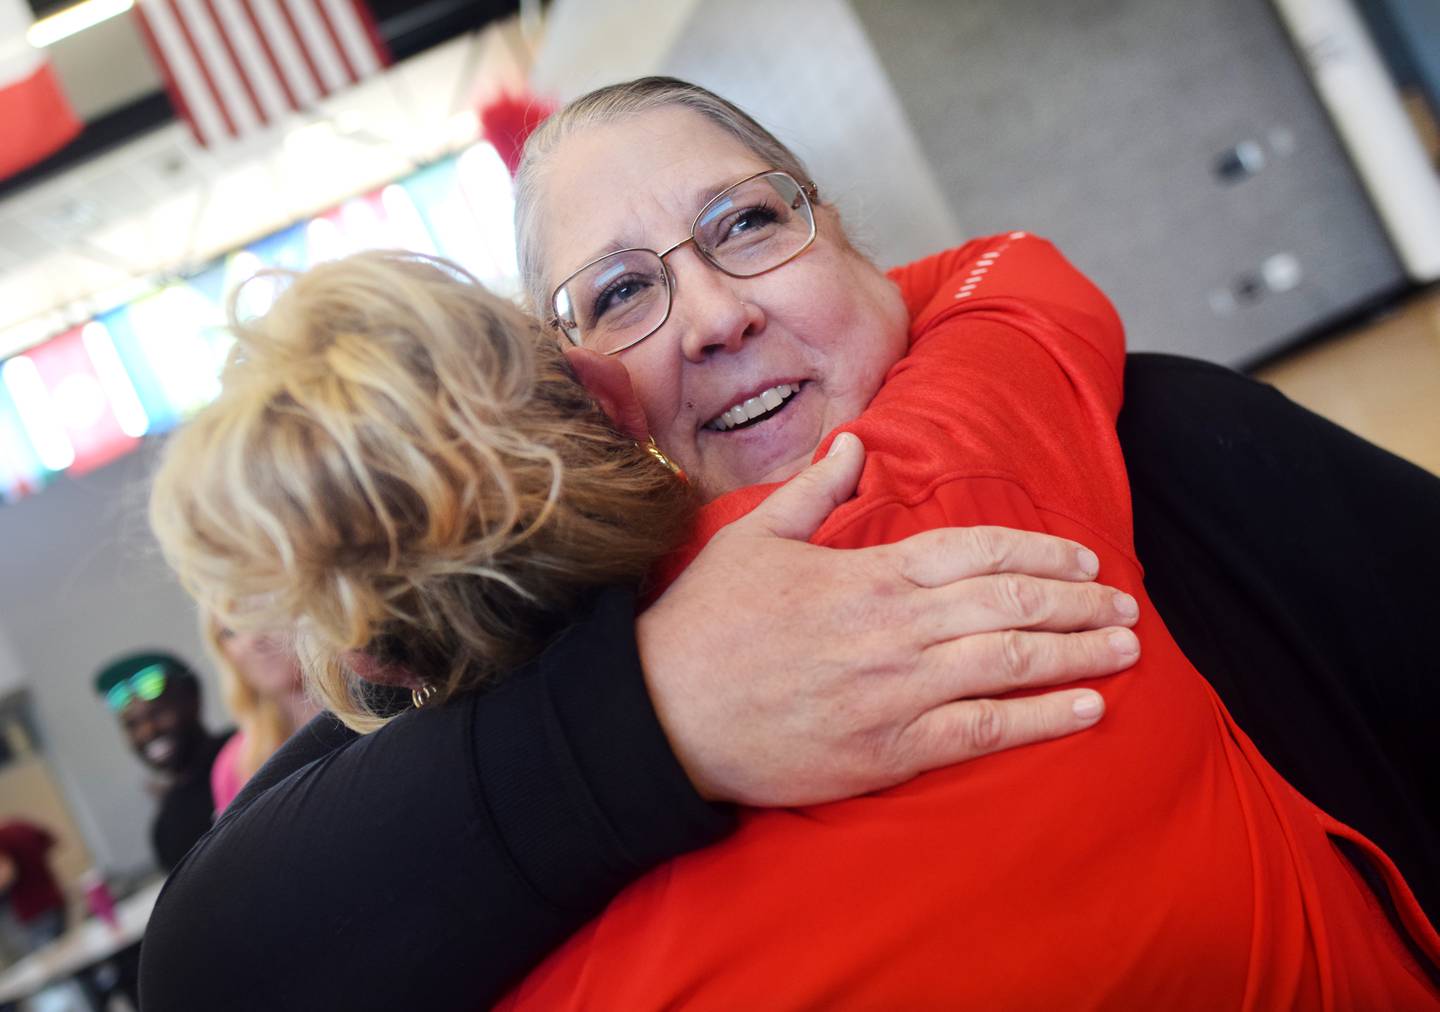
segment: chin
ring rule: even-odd
[[[808,465],[814,450],[781,464],[771,465],[765,470],[743,471],[743,477],[733,477],[729,474],[713,481],[701,477],[698,483],[703,501],[708,502],[733,491],[752,486],[784,482],[798,474]]]
[[[809,465],[813,453],[813,449],[808,453],[784,464],[773,468],[757,479],[751,484],[761,484],[787,481],[801,472]]]

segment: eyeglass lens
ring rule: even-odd
[[[751,277],[777,267],[804,249],[814,235],[813,213],[800,186],[787,175],[776,172],[738,183],[713,198],[702,210],[695,223],[693,235],[700,254],[725,273],[738,277]],[[570,278],[555,295],[555,311],[562,324],[578,334],[580,343],[603,353],[621,350],[651,334],[667,317],[671,296],[663,262],[653,250],[626,250],[602,258]]]

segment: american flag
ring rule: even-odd
[[[163,73],[172,102],[202,145],[212,146],[260,131],[291,113],[314,106],[321,98],[382,70],[389,55],[362,0],[140,0],[134,7],[142,32]]]

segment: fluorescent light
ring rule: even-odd
[[[133,0],[84,0],[81,3],[35,22],[26,33],[27,40],[33,48],[43,48],[127,11],[133,6]]]
[[[33,360],[21,354],[8,360],[0,368],[0,375],[20,416],[22,424],[42,464],[50,471],[63,471],[74,462],[75,454],[43,381]]]
[[[142,436],[149,430],[149,419],[122,363],[109,330],[98,320],[86,324],[81,330],[81,338],[110,403],[111,409],[122,431],[133,439]]]

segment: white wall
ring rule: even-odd
[[[4,629],[0,627],[0,699],[3,699],[6,695],[27,685],[23,667]]]
[[[212,728],[223,724],[219,694],[200,643],[193,606],[160,559],[144,519],[145,481],[152,468],[159,441],[100,470],[78,478],[62,477],[42,492],[0,511],[0,684],[8,670],[29,685],[43,750],[100,865],[121,871],[153,863],[147,837],[154,801],[144,788],[146,771],[130,751],[116,721],[90,687],[93,674],[116,654],[149,647],[168,649],[189,660],[206,680],[206,713]]]

